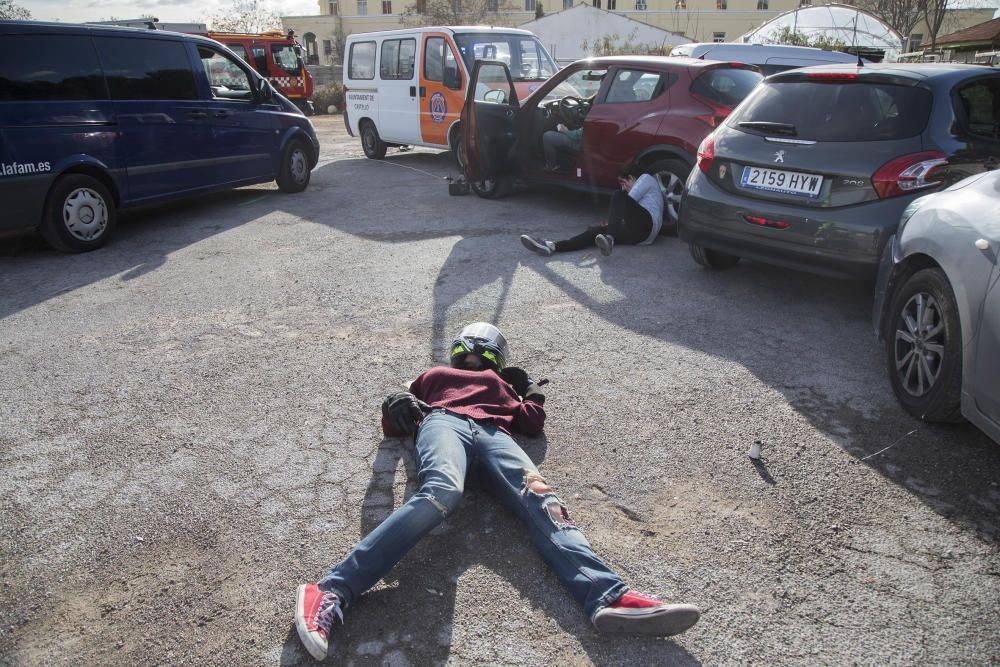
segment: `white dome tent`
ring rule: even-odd
[[[848,47],[859,49],[864,57],[877,51],[883,53],[886,61],[894,61],[898,53],[902,51],[903,41],[899,34],[875,16],[853,6],[837,4],[805,6],[781,14],[747,33],[737,40],[746,43],[774,44],[784,28],[808,37],[821,36],[840,41]]]

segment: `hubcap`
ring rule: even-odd
[[[307,164],[304,152],[300,149],[295,149],[290,158],[290,172],[292,177],[295,182],[299,183],[303,182],[307,173]]]
[[[80,188],[71,192],[64,201],[63,214],[64,223],[67,230],[74,237],[82,241],[90,241],[100,236],[106,229],[108,222],[108,212],[103,198],[94,190],[87,188]]]
[[[677,222],[679,215],[679,207],[684,188],[684,183],[677,175],[669,171],[662,171],[656,175],[664,202],[665,211],[668,217],[673,222]]]
[[[941,308],[932,295],[921,291],[911,297],[902,310],[897,321],[894,344],[894,356],[896,371],[900,384],[907,393],[915,397],[923,396],[933,388],[941,373],[945,359],[945,327]]]

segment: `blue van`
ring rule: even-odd
[[[157,30],[0,20],[0,232],[36,228],[50,245],[61,251],[77,252],[100,248],[114,232],[117,209],[165,201],[192,194],[276,180],[281,192],[300,192],[306,188],[319,155],[319,143],[310,121],[235,54],[215,41],[202,37]]]

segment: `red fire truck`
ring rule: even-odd
[[[301,48],[293,38],[278,31],[273,31],[256,34],[213,32],[200,32],[200,33],[225,45],[242,58],[264,77],[279,91],[294,103],[308,115],[314,113],[311,99],[314,87],[312,75],[306,69],[301,53]]]

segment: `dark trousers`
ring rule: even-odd
[[[635,245],[645,240],[652,231],[652,220],[650,214],[623,190],[618,190],[611,196],[607,224],[589,227],[583,232],[568,239],[556,242],[555,247],[556,252],[581,250],[594,245],[595,237],[599,234],[610,234],[614,239],[615,245]]]

